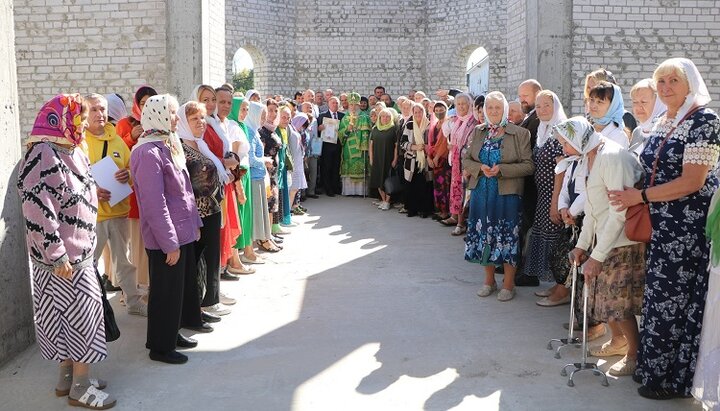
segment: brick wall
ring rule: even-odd
[[[120,93],[127,101],[129,108],[132,94],[138,85],[149,83],[163,91],[166,86],[165,2],[161,0],[99,0],[70,2],[59,0],[16,0],[14,12],[18,86],[20,101],[20,122],[23,136],[29,133],[36,114],[43,102],[58,93],[71,91],[83,93],[96,92],[103,94],[114,92]]]
[[[226,79],[225,60],[225,33],[226,29],[225,0],[208,0],[208,25],[207,30],[209,39],[208,43],[209,47],[208,54],[208,71],[209,77],[205,80],[213,86],[217,87],[230,80],[231,76]]]
[[[708,86],[711,96],[715,99],[709,106],[717,110],[720,106],[720,71],[716,70],[720,59],[720,9],[717,1],[637,0],[633,1],[617,0],[591,1],[587,0],[573,0],[573,90],[572,113],[577,114],[582,113],[582,93],[585,74],[599,67],[605,67],[615,74],[625,94],[626,109],[630,107],[629,91],[633,84],[644,78],[650,77],[659,63],[670,57],[687,57],[694,61]]]
[[[508,88],[506,96],[509,100],[517,98],[517,85],[527,78],[527,74],[526,70],[527,64],[527,36],[528,36],[526,24],[526,1],[522,0],[507,0],[507,69],[506,73]]]

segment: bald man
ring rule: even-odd
[[[526,177],[524,182],[523,211],[520,234],[521,256],[516,277],[516,286],[539,286],[539,280],[536,276],[532,277],[525,275],[523,269],[526,259],[528,233],[532,225],[535,215],[535,209],[537,202],[537,189],[533,174]],[[537,132],[540,121],[535,110],[536,94],[543,89],[541,85],[536,79],[529,79],[522,82],[518,88],[518,96],[522,110],[526,116],[519,126],[528,130],[531,136],[531,147],[535,149],[537,138]]]

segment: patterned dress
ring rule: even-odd
[[[456,119],[456,126],[451,135],[452,148],[451,149],[451,178],[449,200],[450,198],[450,213],[454,215],[462,213],[464,205],[465,193],[465,184],[463,180],[461,159],[464,152],[470,144],[470,137],[474,128],[478,123],[472,115],[464,122]]]
[[[550,211],[554,186],[556,159],[563,155],[562,148],[557,139],[551,138],[541,147],[536,146],[533,150],[533,161],[536,166],[534,178],[537,189],[538,199],[533,223],[528,241],[526,259],[523,269],[523,273],[528,276],[538,277],[541,281],[549,281],[554,280],[558,283],[563,283],[570,269],[567,252],[558,255],[554,251],[566,244],[569,236],[563,224],[554,224],[550,218]]]
[[[647,273],[643,304],[637,374],[645,385],[654,390],[663,389],[685,395],[690,395],[698,353],[708,282],[709,242],[704,233],[710,199],[718,187],[718,178],[712,171],[699,191],[677,200],[650,203],[652,233],[647,260]],[[655,185],[667,183],[681,176],[684,164],[702,164],[717,168],[718,153],[720,149],[720,120],[712,110],[702,108],[679,125],[660,152]],[[672,125],[661,116],[639,158],[646,174],[644,187],[648,187],[656,152]]]
[[[367,156],[367,152],[369,144],[369,138],[372,125],[369,118],[364,114],[354,115],[347,113],[340,121],[338,132],[339,140],[342,144],[342,157],[340,170],[340,174],[342,178],[342,195],[362,195],[366,194],[366,176],[368,171]],[[352,122],[354,127],[353,131],[347,131]]]
[[[272,224],[280,224],[280,216],[278,212],[279,206],[279,195],[277,174],[278,170],[278,154],[282,145],[280,138],[273,132],[264,127],[262,127],[259,131],[261,141],[263,142],[264,151],[263,155],[272,159],[272,167],[267,170],[269,174],[270,184],[270,195],[268,199],[268,206],[269,212],[272,216],[271,221]]]
[[[519,226],[521,219],[521,199],[519,195],[500,195],[497,177],[488,178],[481,174],[479,181],[471,193],[465,250],[465,259],[469,261],[482,264],[499,266],[506,263],[517,267],[519,252]],[[482,163],[491,167],[500,162],[502,137],[485,140],[478,157]]]
[[[79,148],[69,149],[50,143],[35,143],[20,164],[18,187],[26,223],[27,247],[29,251],[32,268],[34,317],[37,339],[43,358],[56,361],[71,360],[84,363],[97,363],[107,357],[105,330],[101,292],[93,264],[93,255],[96,244],[97,199],[95,182],[90,174],[88,159]],[[54,275],[54,267],[69,261],[73,268],[72,278],[67,280]]]

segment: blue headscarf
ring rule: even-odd
[[[613,84],[614,93],[607,113],[601,119],[595,119],[596,122],[604,126],[608,125],[612,122],[616,123],[621,130],[625,128],[623,117],[625,112],[622,92],[619,86]]]

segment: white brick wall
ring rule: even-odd
[[[225,0],[209,0],[209,9],[208,7],[209,16],[208,21],[209,25],[208,29],[209,39],[209,83],[215,87],[218,87],[230,79],[226,80],[225,59],[225,35],[226,29],[225,6]],[[230,24],[234,24],[231,20]]]
[[[625,94],[626,109],[630,109],[629,92],[633,84],[644,78],[651,77],[654,70],[663,60],[673,57],[687,57],[694,61],[707,84],[714,101],[709,106],[715,109],[720,108],[720,72],[716,69],[720,61],[720,5],[718,1],[674,1],[640,0],[630,2],[625,0],[606,0],[602,2],[586,0],[573,0],[573,91],[572,114],[579,114],[583,112],[582,94],[585,74],[599,67],[605,67],[614,73]]]
[[[64,92],[101,93],[117,92],[124,97],[130,111],[132,95],[139,85],[151,84],[160,91],[166,88],[165,2],[161,0],[91,0],[70,2],[59,0],[16,0],[14,5],[17,67],[20,104],[20,123],[23,137],[30,131],[35,116],[43,102],[56,94]]]

